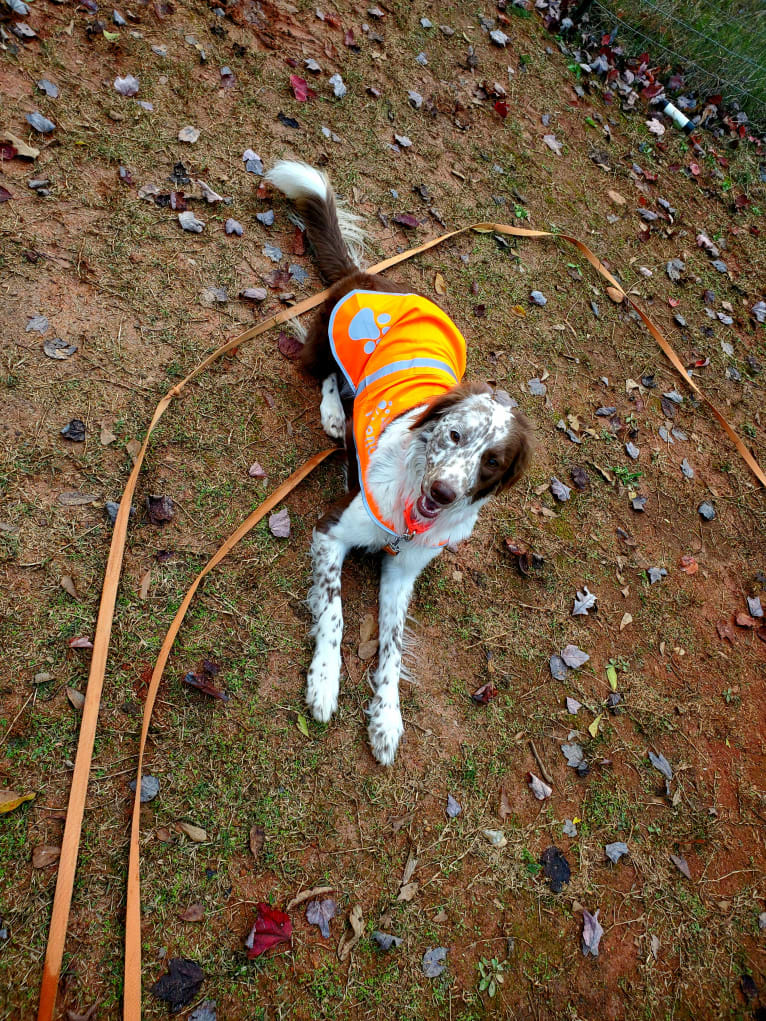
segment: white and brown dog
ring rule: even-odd
[[[330,183],[321,172],[303,163],[281,160],[267,173],[266,179],[295,203],[303,218],[323,276],[334,286],[309,331],[302,355],[302,366],[322,383],[321,419],[324,430],[335,439],[345,438],[349,462],[349,493],[315,528],[312,545],[313,583],[308,601],[314,617],[315,654],[308,672],[306,702],[317,720],[327,722],[337,708],[341,665],[341,571],[344,558],[352,547],[374,552],[384,551],[379,602],[379,659],[370,706],[368,731],[373,755],[383,766],[392,764],[403,732],[399,693],[403,638],[408,605],[416,578],[443,546],[460,542],[471,534],[480,510],[490,497],[512,485],[525,470],[532,448],[532,427],[506,396],[481,383],[462,383],[466,343],[449,317],[434,302],[359,269],[363,236],[357,217],[337,205]]]

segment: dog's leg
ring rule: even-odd
[[[407,546],[395,557],[386,556],[383,564],[379,603],[379,663],[375,678],[375,694],[367,710],[370,719],[368,731],[372,752],[377,761],[383,765],[392,765],[403,731],[399,697],[399,683],[402,654],[402,642],[408,605],[416,579],[426,564],[440,552],[436,548]]]
[[[333,373],[325,378],[322,384],[322,397],[320,405],[320,417],[322,426],[327,435],[332,438],[338,440],[342,439],[345,434],[346,419],[338,387],[337,375]]]
[[[309,605],[314,618],[313,635],[316,641],[314,654],[307,678],[306,702],[316,720],[327,723],[337,707],[341,664],[341,643],[343,624],[341,597],[341,569],[349,546],[332,533],[338,529],[336,524],[327,533],[316,529],[311,549],[313,565],[313,583],[309,595]]]

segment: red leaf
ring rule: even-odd
[[[257,913],[254,925],[245,942],[249,958],[254,959],[279,944],[291,942],[292,928],[289,916],[278,909],[273,908],[262,902],[257,904]]]
[[[0,187],[0,203],[5,202],[13,198],[12,194],[8,190],[1,186]]]
[[[287,358],[293,360],[297,358],[302,350],[303,346],[297,338],[293,335],[285,332],[281,332],[278,339],[278,348],[281,354]]]
[[[201,667],[197,672],[191,671],[187,672],[183,679],[183,683],[195,688],[207,695],[225,702],[229,701],[229,695],[218,688],[212,683],[212,679],[216,676],[220,669],[217,665],[208,661],[204,661]]]
[[[508,103],[502,100],[498,100],[494,105],[495,110],[504,120],[508,114]]]
[[[498,695],[498,690],[492,682],[488,682],[477,689],[472,693],[471,698],[477,705],[486,705]]]
[[[700,169],[699,165],[695,162],[691,162],[689,165],[689,169],[692,175],[696,177],[700,175]]]
[[[315,97],[317,93],[308,86],[306,80],[296,75],[290,75],[290,83],[296,99],[300,102],[304,102]]]
[[[0,161],[7,161],[13,159],[17,154],[17,149],[10,143],[7,142],[0,144]]]
[[[344,42],[347,47],[353,47],[355,39],[354,37],[354,33],[352,29],[348,29],[345,33],[344,38]]]
[[[690,554],[685,554],[680,559],[680,566],[682,571],[688,575],[692,575],[698,572],[698,565],[696,559]]]
[[[675,308],[680,304],[680,300],[672,297],[668,299],[668,303],[671,308]]]
[[[293,252],[296,256],[301,256],[305,254],[305,237],[304,232],[301,228],[296,226],[293,238],[292,246]]]

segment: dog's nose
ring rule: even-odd
[[[455,501],[457,495],[452,488],[445,482],[438,480],[430,486],[430,496],[433,501],[442,506],[448,505]]]

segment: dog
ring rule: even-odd
[[[379,659],[367,714],[372,755],[382,766],[392,765],[403,733],[399,688],[407,611],[416,578],[445,545],[458,543],[470,536],[484,503],[517,482],[529,462],[533,444],[531,425],[507,395],[482,383],[464,383],[465,341],[452,320],[430,299],[360,269],[364,240],[360,219],[337,201],[326,175],[305,163],[279,160],[264,177],[292,201],[301,215],[322,276],[333,287],[311,325],[300,356],[303,368],[321,383],[320,421],[327,435],[346,442],[349,487],[345,498],[325,515],[314,530],[311,551],[314,576],[308,601],[314,620],[315,651],[307,676],[306,702],[316,720],[327,723],[338,707],[342,634],[341,571],[346,554],[354,548],[383,554],[379,602]]]

